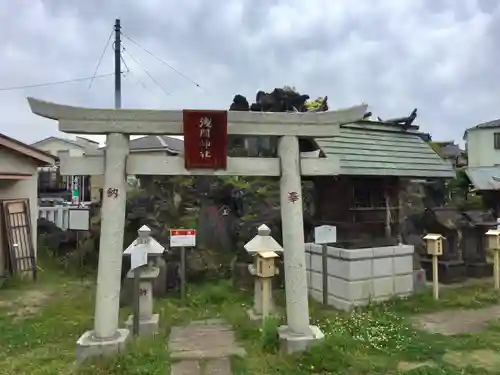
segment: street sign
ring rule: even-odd
[[[314,243],[317,244],[326,244],[333,243],[337,242],[337,235],[336,228],[335,226],[325,225],[321,225],[323,226],[315,227],[315,239]]]
[[[170,247],[196,247],[196,229],[170,229]]]

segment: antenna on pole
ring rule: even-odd
[[[116,19],[114,28],[115,32],[114,52],[115,60],[115,109],[121,109],[121,30],[120,19]]]

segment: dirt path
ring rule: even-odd
[[[450,310],[414,316],[411,321],[415,327],[432,333],[450,336],[462,334],[471,334],[478,333],[485,329],[490,322],[495,320],[500,319],[500,305],[495,305],[490,307],[479,309],[470,309]],[[479,350],[461,351],[449,351],[444,354],[441,360],[458,368],[464,368],[469,366],[495,373],[500,365],[500,353],[489,349],[477,349]],[[405,372],[426,367],[436,367],[435,363],[431,361],[424,362],[401,362],[398,367],[398,371]]]
[[[474,333],[481,332],[487,326],[489,322],[500,318],[500,305],[496,305],[487,308],[477,309],[450,310],[415,316],[413,319],[414,326],[432,333],[437,333],[445,335],[453,335],[467,333]]]
[[[245,356],[246,354],[245,350],[235,342],[234,332],[223,320],[216,319],[202,321],[195,321],[184,327],[173,327],[169,339],[169,348],[173,363],[171,367],[171,375],[231,375],[231,367],[229,357],[234,355]]]

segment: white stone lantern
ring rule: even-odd
[[[157,333],[159,326],[159,314],[153,314],[153,280],[159,276],[160,269],[157,265],[157,259],[163,255],[165,248],[150,236],[151,231],[149,227],[143,225],[138,231],[138,238],[122,253],[131,257],[131,269],[127,274],[127,278],[134,279],[137,265],[141,265],[137,268],[139,272],[139,335],[144,335]],[[128,329],[133,328],[133,315],[130,315],[125,324]]]
[[[254,260],[253,264],[249,265],[249,271],[254,277],[254,301],[253,308],[247,312],[251,320],[264,319],[272,312],[274,305],[272,294],[272,278],[280,272],[274,262],[284,250],[272,236],[271,238],[271,229],[264,224],[258,228],[258,234],[244,246],[248,253],[254,256]]]

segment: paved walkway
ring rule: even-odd
[[[231,375],[231,369],[229,357],[234,355],[241,356],[246,356],[245,350],[237,344],[231,327],[222,320],[218,319],[211,319],[203,321],[195,321],[184,327],[173,327],[170,334],[169,345],[172,360],[171,375]]]

